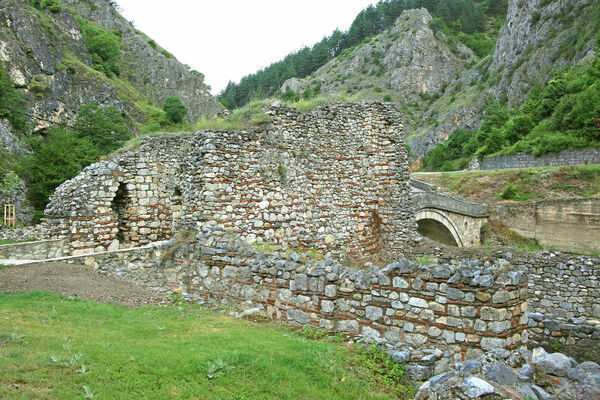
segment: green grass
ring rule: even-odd
[[[11,267],[13,266],[11,265],[0,264],[0,270]]]
[[[243,399],[275,398],[286,399],[314,399],[411,398],[416,391],[398,384],[397,379],[403,376],[401,369],[390,364],[377,352],[371,353],[328,341],[311,341],[283,326],[239,320],[195,306],[183,304],[173,306],[132,309],[110,304],[101,304],[36,292],[16,296],[5,294],[0,296],[0,398],[50,398],[73,399],[87,396],[102,399],[156,398]]]

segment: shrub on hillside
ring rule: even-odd
[[[178,123],[182,122],[184,117],[187,113],[187,109],[178,97],[167,97],[164,102],[163,109],[166,114],[167,120],[173,123]]]
[[[23,114],[24,110],[24,103],[22,99],[17,93],[4,68],[0,60],[0,119],[7,119],[16,130],[21,130],[25,128],[26,124],[25,114]]]
[[[121,38],[122,32],[118,30],[107,30],[97,26],[92,22],[79,17],[75,17],[83,33],[83,38],[90,55],[94,68],[109,77],[116,75],[120,75],[120,68],[118,64],[121,52]]]
[[[31,4],[35,7],[42,10],[48,10],[54,13],[55,13],[61,10],[62,6],[60,0],[31,0],[30,3]]]

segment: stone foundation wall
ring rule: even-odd
[[[42,260],[61,257],[69,253],[65,250],[66,244],[64,240],[42,240],[44,241],[39,241],[0,245],[0,259],[31,260]]]
[[[265,241],[296,247],[325,249],[338,254],[370,254],[382,251],[402,251],[409,248],[416,230],[410,200],[407,155],[400,137],[402,127],[393,108],[382,103],[363,102],[322,106],[306,114],[275,104],[268,110],[272,123],[248,132],[199,132],[193,135],[144,138],[141,145],[109,160],[89,166],[78,176],[57,188],[46,211],[52,238],[66,238],[70,243],[73,254],[96,252],[127,246],[136,246],[168,238],[182,228],[193,231],[207,223],[215,224],[250,242]]]
[[[478,170],[521,168],[551,166],[559,166],[593,164],[600,164],[600,150],[596,149],[586,149],[582,150],[567,150],[555,153],[550,153],[537,157],[531,154],[520,154],[508,155],[486,158],[472,163],[469,169]]]
[[[250,304],[263,310],[270,317],[298,324],[361,335],[372,339],[407,344],[416,348],[431,347],[450,349],[456,353],[472,350],[516,347],[527,341],[525,309],[527,305],[527,283],[523,272],[518,270],[504,271],[501,263],[481,263],[474,261],[459,265],[434,265],[424,266],[402,259],[382,269],[374,267],[364,272],[345,267],[332,260],[318,261],[303,253],[262,253],[218,228],[208,228],[194,238],[156,247],[68,258],[70,262],[80,262],[146,285],[179,289],[213,303],[222,303],[242,307]]]
[[[596,257],[546,251],[537,254],[525,253],[518,254],[504,253],[500,256],[507,258],[511,265],[527,271],[528,291],[527,298],[528,330],[531,346],[541,345],[552,351],[560,350],[580,359],[600,359],[600,258]],[[451,260],[442,258],[437,262],[451,262]],[[487,256],[480,256],[481,261]]]

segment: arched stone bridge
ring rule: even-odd
[[[489,215],[487,205],[473,202],[437,192],[437,187],[428,183],[411,178],[409,182],[412,192],[412,202],[419,233],[422,235],[445,244],[461,247],[469,247],[478,245],[480,241],[481,226],[486,222]]]

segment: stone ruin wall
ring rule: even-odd
[[[541,345],[551,352],[558,348],[579,359],[600,359],[600,257],[576,255],[567,253],[545,251],[536,254],[530,253],[513,254],[508,252],[504,255],[513,267],[525,271],[528,285],[527,303],[529,344],[533,347]],[[448,256],[440,256],[438,262],[443,263],[454,262]],[[481,260],[499,256],[492,254],[476,257]]]
[[[187,136],[162,136],[142,139],[142,144],[112,159],[89,166],[79,176],[58,187],[46,211],[51,238],[67,238],[73,255],[139,245],[169,238],[181,228],[196,231],[206,224],[216,224],[250,242],[263,241],[304,248],[316,248],[340,254],[371,254],[384,250],[401,251],[409,247],[416,229],[411,211],[407,156],[401,137],[401,126],[396,111],[390,106],[375,101],[322,106],[306,114],[276,104],[269,109],[272,124],[247,132],[201,132]]]
[[[600,317],[597,313],[600,265],[599,258],[554,253],[520,254],[501,252],[493,255],[463,259],[454,256],[439,257],[436,264],[423,265],[402,259],[383,268],[373,267],[363,270],[357,270],[330,259],[319,261],[305,253],[285,252],[262,252],[260,246],[251,246],[218,227],[207,228],[185,240],[178,239],[149,248],[102,253],[72,258],[68,261],[95,266],[102,273],[118,275],[130,281],[163,289],[181,289],[208,304],[228,304],[240,309],[258,308],[268,316],[288,322],[364,336],[377,341],[386,341],[401,349],[410,345],[412,356],[410,360],[415,373],[440,373],[437,364],[454,357],[454,361],[477,357],[483,352],[494,348],[535,347],[542,346],[552,352],[556,346],[579,360],[600,358]],[[556,300],[549,309],[539,305],[547,297]]]
[[[518,268],[508,268],[504,259],[491,262],[473,260],[442,265],[422,265],[402,258],[384,268],[372,267],[363,271],[354,269],[331,259],[317,260],[307,253],[287,252],[263,252],[260,246],[249,245],[218,227],[206,228],[187,239],[177,239],[151,247],[75,257],[67,261],[94,266],[102,273],[119,276],[131,281],[158,288],[181,289],[206,305],[223,304],[244,310],[257,307],[263,315],[289,323],[342,332],[392,344],[399,349],[411,347],[410,371],[421,379],[433,374],[436,362],[458,361],[479,356],[483,351],[499,348],[513,349],[527,343],[527,276]]]
[[[171,288],[181,288],[188,293],[195,294],[207,301],[225,302],[239,306],[246,302],[263,307],[269,317],[293,322],[302,325],[311,325],[331,331],[354,333],[373,338],[384,338],[393,343],[401,342],[417,347],[429,346],[450,347],[456,352],[465,352],[467,348],[490,350],[496,348],[514,348],[527,341],[525,313],[528,281],[522,271],[502,271],[498,265],[473,263],[469,265],[439,265],[421,266],[417,263],[402,259],[382,269],[375,267],[362,271],[343,266],[330,259],[322,262],[315,261],[306,256],[284,255],[264,255],[230,240],[223,240],[222,232],[218,231],[211,235],[197,235],[197,247],[190,252],[189,248],[174,252],[174,257],[162,264],[164,271],[164,285]]]

